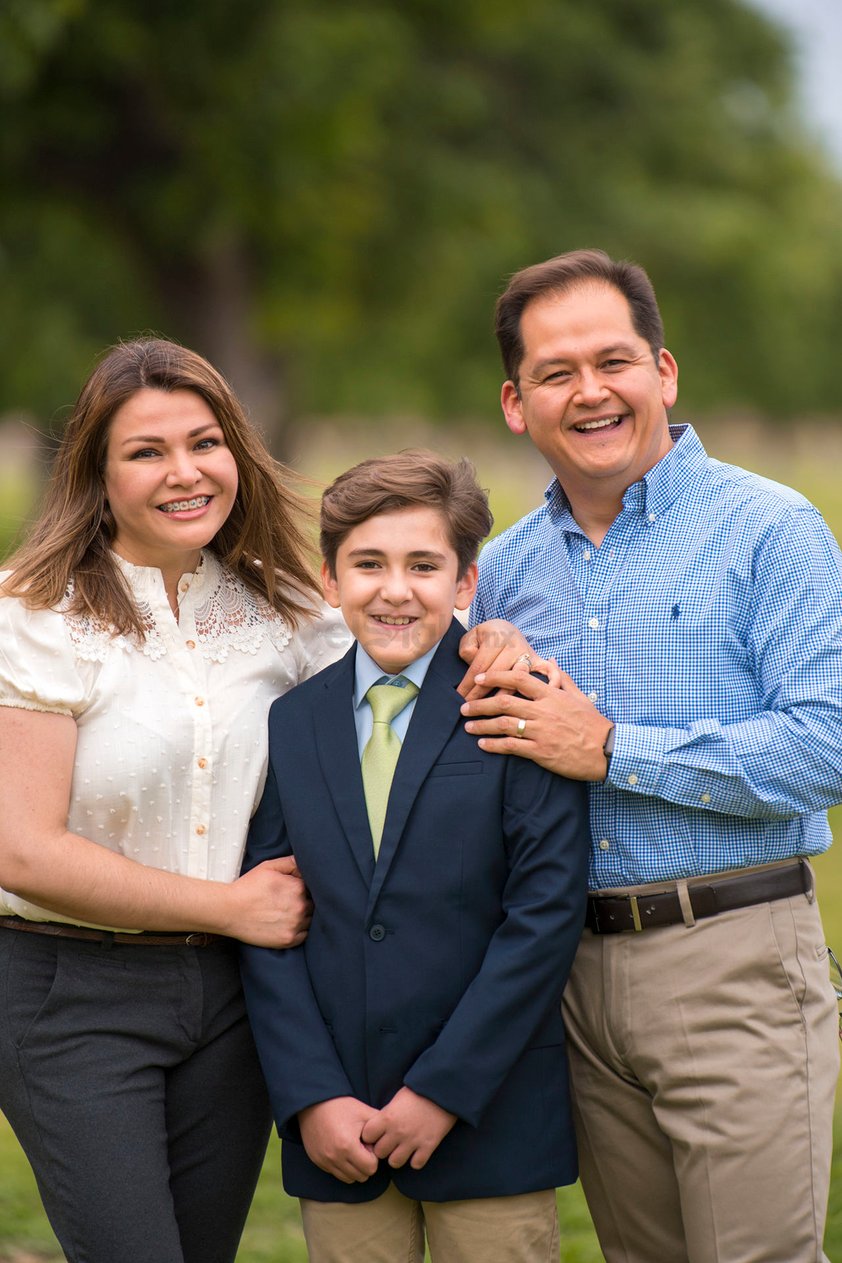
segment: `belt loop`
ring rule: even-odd
[[[641,921],[637,896],[631,894],[630,899],[630,904],[632,915],[634,932],[640,932],[644,929]]]
[[[814,875],[812,867],[804,857],[799,857],[798,861],[801,868],[804,893],[811,905],[815,900],[815,888]]]
[[[676,887],[679,903],[685,926],[689,928],[696,924],[696,920],[691,901],[687,880],[683,879],[676,882]]]

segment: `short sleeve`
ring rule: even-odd
[[[304,681],[339,659],[351,646],[352,636],[339,611],[330,607],[324,600],[315,603],[315,616],[309,619],[301,619],[298,630],[293,635],[291,646],[296,661],[297,673],[296,684]]]
[[[64,618],[54,610],[31,610],[15,597],[0,597],[0,705],[73,716],[77,716],[84,707],[85,688],[77,667]]]

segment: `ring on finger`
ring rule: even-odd
[[[526,719],[522,718],[518,720],[516,728],[516,736],[519,738],[523,738],[525,735]]]
[[[516,659],[515,664],[516,665],[521,662],[526,663],[527,667],[531,667],[532,663],[532,657],[528,652],[524,652]]]

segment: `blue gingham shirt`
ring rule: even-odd
[[[691,426],[671,427],[675,446],[623,497],[623,508],[597,549],[572,518],[567,498],[555,479],[546,492],[546,503],[485,546],[471,623],[500,616],[514,623],[543,657],[553,657],[617,728],[608,780],[590,788],[592,839],[590,887],[598,889],[690,876],[823,852],[831,843],[825,808],[842,800],[842,556],[819,512],[795,491],[709,457]]]

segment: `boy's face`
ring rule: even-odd
[[[449,626],[454,608],[467,609],[476,590],[477,568],[473,563],[460,579],[456,552],[449,540],[444,515],[436,508],[410,507],[372,517],[351,530],[338,549],[335,576],[322,564],[322,575],[325,597],[329,604],[340,609],[351,632],[383,672],[394,676],[437,644]]]

